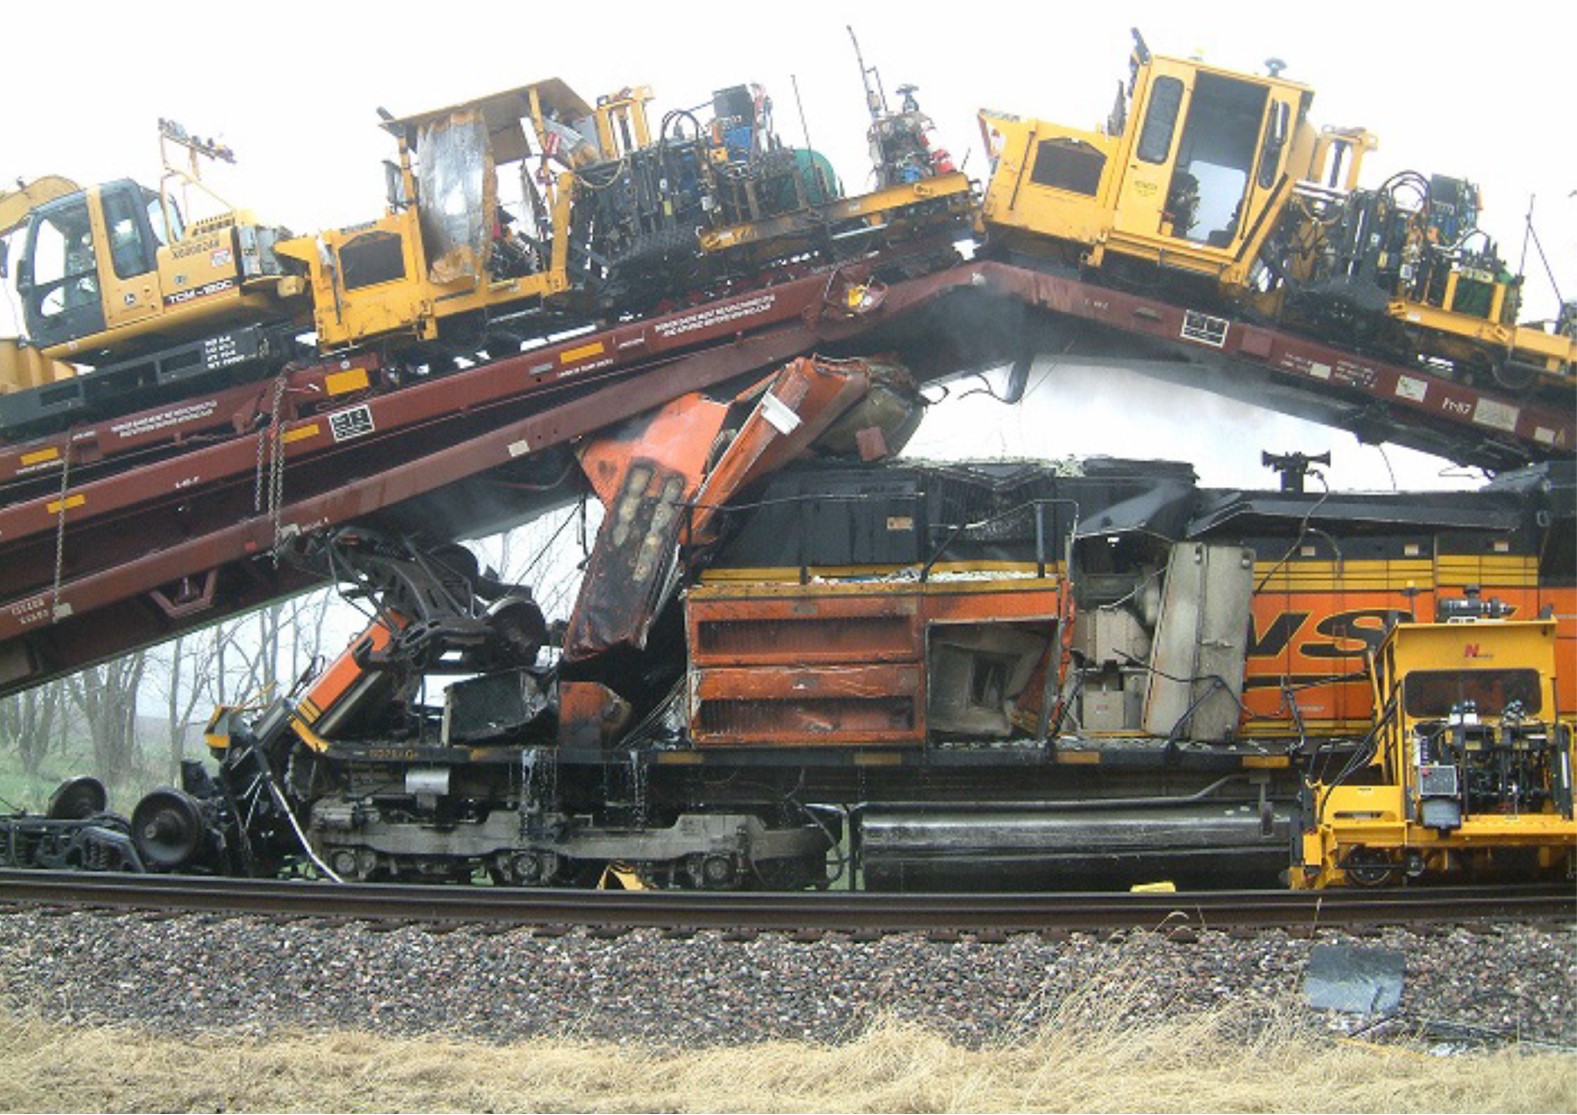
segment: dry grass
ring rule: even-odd
[[[236,1111],[263,1110],[396,1111],[466,1110],[727,1111],[1569,1111],[1577,1107],[1577,1056],[1505,1052],[1437,1058],[1412,1050],[1332,1041],[1291,1025],[1250,1025],[1230,1008],[1185,1019],[1134,1026],[1087,1002],[1072,1004],[1031,1037],[970,1049],[907,1023],[885,1019],[851,1042],[831,1046],[789,1042],[694,1050],[645,1048],[566,1039],[537,1039],[503,1047],[449,1039],[393,1040],[359,1033],[285,1034],[264,1039],[212,1033],[184,1041],[125,1027],[68,1028],[15,1012],[0,1014],[0,1110]]]

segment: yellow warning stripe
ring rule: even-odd
[[[588,358],[600,355],[604,352],[604,346],[602,342],[598,341],[567,350],[561,353],[559,358],[561,364],[566,365]]]
[[[22,454],[19,459],[20,466],[26,467],[59,459],[60,455],[59,449],[54,446]]]
[[[332,373],[325,376],[324,383],[325,390],[332,396],[369,388],[369,379],[367,371],[363,368],[353,368],[348,370]]]

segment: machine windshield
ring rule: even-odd
[[[1500,716],[1513,701],[1519,704],[1523,714],[1536,715],[1541,707],[1539,672],[1533,669],[1466,669],[1450,670],[1414,671],[1404,681],[1404,708],[1409,716],[1417,718],[1446,717],[1456,708],[1472,701],[1480,716]]]

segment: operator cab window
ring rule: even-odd
[[[1154,80],[1144,123],[1138,140],[1137,155],[1139,159],[1154,164],[1165,164],[1170,151],[1183,95],[1183,83],[1179,78],[1162,75]]]
[[[82,304],[96,302],[98,298],[96,256],[85,198],[49,214],[34,226],[31,253],[33,294],[39,313],[45,317],[53,317]]]
[[[1230,247],[1241,229],[1241,211],[1258,149],[1267,93],[1263,86],[1201,72],[1197,77],[1179,147],[1167,207],[1172,217],[1173,236],[1214,247]]]
[[[116,276],[124,280],[154,270],[156,246],[151,228],[147,225],[147,214],[138,189],[118,186],[105,188],[102,196],[105,223],[109,239],[111,259]]]
[[[85,192],[60,198],[36,210],[28,228],[25,252],[18,278],[18,292],[23,296],[23,316],[30,338],[42,348],[101,332],[105,324],[97,267],[97,255]]]
[[[152,190],[144,189],[143,194],[144,203],[152,233],[159,246],[167,246],[184,236],[184,226],[179,209],[174,198],[169,198],[167,204],[162,204],[159,194]],[[168,214],[168,225],[166,217],[166,210]]]

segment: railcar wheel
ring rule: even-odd
[[[1394,861],[1388,853],[1375,849],[1359,848],[1350,853],[1341,865],[1349,880],[1356,886],[1370,888],[1386,885],[1397,873],[1400,865]]]
[[[107,809],[107,792],[102,782],[92,776],[80,776],[63,781],[51,795],[48,805],[46,815],[49,820],[83,820]]]
[[[175,789],[164,789],[151,792],[140,801],[132,816],[132,837],[138,852],[145,861],[164,869],[178,868],[192,861],[203,844],[205,830],[201,809],[190,795]]]
[[[1508,358],[1494,362],[1491,366],[1492,379],[1501,387],[1518,394],[1529,391],[1537,381],[1542,370],[1536,365]]]
[[[693,855],[687,858],[685,870],[693,887],[710,890],[732,889],[737,882],[738,866],[733,856],[719,854]]]
[[[510,885],[527,886],[547,886],[553,884],[562,866],[562,859],[557,853],[550,851],[520,851],[499,853],[488,868],[496,880]]]

